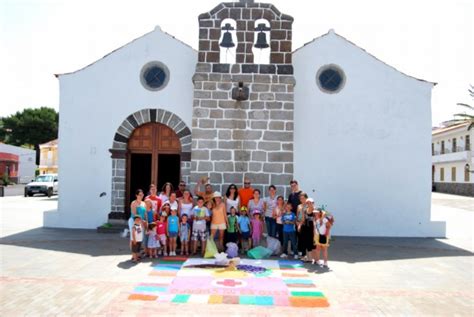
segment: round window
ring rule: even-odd
[[[316,79],[317,83],[319,87],[323,92],[330,93],[336,93],[340,91],[344,87],[345,81],[345,77],[344,73],[341,68],[336,65],[331,64],[321,67],[317,74]]]
[[[167,67],[163,64],[159,62],[150,62],[143,67],[141,72],[140,79],[142,84],[146,89],[154,91],[160,90],[165,87],[169,80],[169,71]]]

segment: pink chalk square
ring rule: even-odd
[[[288,289],[286,285],[281,279],[269,277],[259,278],[250,277],[248,278],[232,278],[218,279],[210,277],[181,277],[177,276],[169,287],[168,292],[172,294],[210,295],[217,295],[238,296],[242,295],[257,296],[272,296],[283,295],[288,296]]]
[[[273,296],[273,304],[276,306],[290,306],[289,297],[287,296],[277,295],[279,296]]]

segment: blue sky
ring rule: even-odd
[[[157,25],[167,32],[196,48],[198,36],[197,15],[213,8],[220,1],[168,1],[148,0],[126,1],[96,0],[0,0],[0,85],[3,89],[0,95],[0,116],[8,115],[27,107],[51,106],[58,109],[59,100],[58,83],[53,74],[74,71],[100,58],[120,46],[150,31]],[[290,1],[270,1],[281,11],[295,17],[293,50],[332,29],[385,62],[410,75],[439,83],[433,90],[433,126],[449,118],[459,110],[455,102],[472,102],[467,92],[470,83],[474,85],[474,50],[473,46],[474,30],[474,1],[468,0],[433,1],[423,0],[374,0]]]

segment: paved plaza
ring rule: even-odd
[[[1,228],[0,235],[1,265],[0,316],[37,315],[101,315],[105,316],[162,315],[255,315],[260,316],[373,315],[473,316],[474,310],[474,260],[473,253],[474,211],[474,198],[433,193],[432,204],[432,220],[447,221],[447,239],[365,238],[335,237],[330,249],[330,271],[305,264],[304,269],[328,301],[329,307],[308,308],[300,307],[191,303],[182,303],[136,300],[129,299],[135,288],[150,277],[150,273],[159,264],[158,260],[146,260],[135,266],[129,260],[128,240],[116,234],[99,234],[92,230],[74,230],[42,228],[43,213],[47,211],[54,212],[57,206],[57,198],[12,196],[0,198]]]

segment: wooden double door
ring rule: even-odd
[[[158,193],[166,182],[171,182],[176,189],[179,183],[181,171],[181,159],[180,155],[181,151],[181,146],[179,138],[173,130],[167,126],[159,123],[148,123],[135,129],[128,141],[127,162],[127,193],[128,201],[127,208],[135,198],[135,190],[142,189],[147,194],[149,186],[152,183],[158,186]]]

